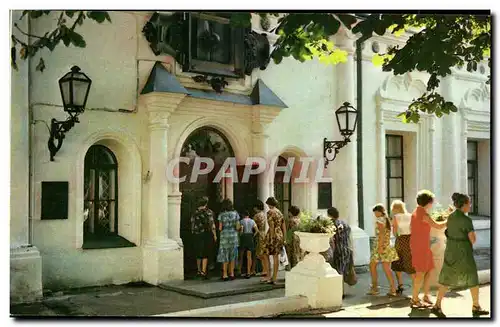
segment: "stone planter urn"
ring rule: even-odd
[[[329,249],[329,241],[333,234],[315,233],[308,233],[296,231],[295,233],[300,239],[300,246],[302,250],[309,252],[292,270],[286,273],[285,282],[285,296],[292,296],[301,295],[307,297],[310,308],[330,308],[339,307],[342,305],[343,283],[343,277],[325,261],[324,257],[320,253]]]
[[[431,227],[430,237],[431,241],[431,250],[433,255],[434,265],[435,268],[431,276],[431,287],[438,287],[439,274],[443,266],[444,254],[446,246],[446,242],[445,229],[439,230]]]

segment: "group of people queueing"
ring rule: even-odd
[[[207,279],[207,270],[210,245],[217,241],[216,227],[219,231],[219,245],[217,255],[217,262],[222,263],[222,280],[227,281],[235,279],[235,267],[240,255],[240,272],[243,262],[243,258],[247,257],[247,273],[241,275],[247,279],[256,274],[254,255],[261,261],[263,268],[263,283],[276,284],[279,262],[279,256],[285,243],[286,227],[285,220],[282,213],[277,209],[278,201],[273,197],[268,198],[266,202],[269,209],[265,214],[263,201],[257,201],[253,208],[252,218],[248,211],[240,212],[244,219],[240,219],[240,214],[234,209],[232,201],[228,199],[224,199],[221,204],[221,212],[218,216],[216,225],[213,211],[208,208],[208,197],[202,197],[199,201],[197,209],[191,218],[191,229],[195,242],[195,249],[197,260],[198,276]],[[273,259],[273,273],[268,272],[270,265],[270,255]]]
[[[217,254],[217,262],[222,263],[222,280],[227,281],[235,279],[236,262],[240,261],[238,267],[242,277],[249,278],[256,275],[256,264],[258,260],[262,266],[261,283],[275,284],[277,280],[281,253],[286,253],[289,263],[288,268],[292,268],[303,259],[305,252],[300,249],[299,238],[293,232],[298,229],[300,221],[300,209],[296,206],[290,206],[287,220],[277,207],[278,201],[273,197],[269,197],[265,203],[269,208],[266,212],[264,202],[257,200],[250,212],[242,210],[241,215],[233,208],[232,202],[228,199],[223,200],[221,204],[221,212],[215,220],[213,211],[208,208],[208,197],[203,197],[198,201],[198,206],[191,218],[191,231],[194,237],[194,242],[197,261],[197,275],[204,279],[208,278],[207,268],[211,245],[217,241],[216,227],[219,231],[219,246]],[[337,231],[330,241],[330,249],[323,254],[328,262],[342,275],[348,284],[353,285],[355,280],[350,230],[350,226],[340,219],[338,209],[332,207],[327,211],[329,218],[333,220]],[[243,262],[246,257],[247,272],[242,271]]]
[[[486,315],[490,313],[482,309],[479,303],[479,283],[477,269],[473,253],[473,248],[476,238],[471,218],[466,215],[469,211],[471,205],[469,196],[455,192],[452,197],[453,206],[449,208],[449,215],[446,222],[437,222],[432,219],[429,213],[434,201],[434,195],[430,192],[425,190],[419,192],[416,199],[417,207],[412,214],[408,213],[402,201],[394,201],[391,205],[392,218],[388,215],[384,206],[380,204],[373,207],[373,212],[376,219],[376,236],[372,246],[370,269],[372,284],[369,295],[379,295],[377,268],[378,263],[382,262],[384,272],[390,285],[388,296],[397,296],[403,293],[402,273],[406,273],[411,276],[413,283],[413,290],[410,304],[412,308],[431,308],[431,312],[439,317],[446,317],[441,308],[442,300],[449,288],[469,288],[473,299],[472,316]],[[445,249],[443,266],[439,274],[439,287],[436,303],[432,302],[430,298],[431,274],[435,267],[431,247],[430,228],[441,229],[446,229],[447,244]],[[396,238],[394,248],[390,242],[391,230]],[[422,299],[418,296],[423,285],[424,295]],[[395,272],[398,286],[396,286],[392,271]]]

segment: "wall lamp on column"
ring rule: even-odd
[[[327,138],[324,138],[324,157],[325,161],[324,166],[327,167],[329,162],[334,161],[340,149],[347,145],[350,141],[350,138],[354,132],[356,128],[357,120],[357,110],[348,102],[344,102],[342,106],[335,111],[338,126],[341,136],[345,139],[338,141],[328,141]]]
[[[54,118],[51,120],[50,135],[48,142],[48,147],[50,154],[50,160],[54,162],[54,157],[61,147],[66,134],[74,125],[74,124],[79,122],[78,115],[84,112],[92,81],[87,75],[82,72],[79,67],[73,66],[69,72],[59,79],[59,86],[64,107],[64,111],[68,113],[69,117],[64,121],[59,121]]]

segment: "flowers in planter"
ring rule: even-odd
[[[449,216],[454,210],[453,206],[450,205],[447,209],[443,209],[441,205],[437,204],[435,207],[435,209],[431,212],[430,216],[434,221],[439,222],[443,222],[447,220]]]
[[[301,220],[297,231],[311,233],[318,233],[335,234],[336,228],[333,222],[330,218],[319,215],[315,218],[312,218],[310,214],[306,214],[303,216],[301,216]]]

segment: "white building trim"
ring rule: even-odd
[[[86,136],[78,147],[73,148],[73,152],[70,156],[74,163],[72,171],[70,174],[70,184],[75,186],[70,189],[69,200],[70,212],[73,207],[74,216],[76,217],[75,228],[76,235],[74,247],[80,250],[83,244],[84,180],[84,167],[85,157],[89,148],[95,144],[102,144],[107,146],[116,155],[118,162],[118,204],[119,234],[139,246],[141,243],[141,215],[142,201],[141,197],[142,185],[142,180],[141,175],[134,172],[142,172],[142,164],[139,149],[133,137],[127,131],[113,128],[107,128],[98,130]],[[126,228],[126,235],[122,235],[121,228],[125,224]]]

